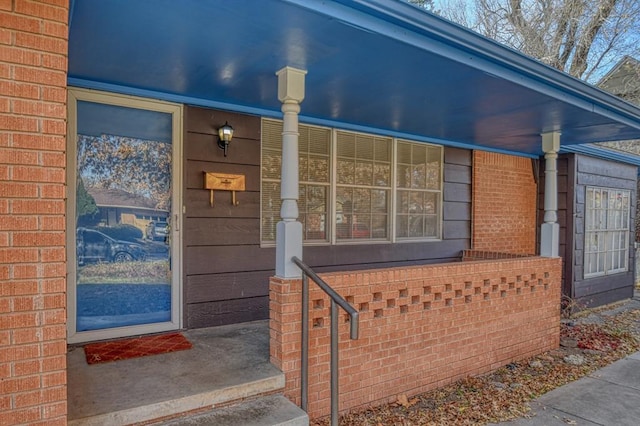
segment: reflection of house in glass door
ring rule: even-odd
[[[73,128],[69,145],[70,177],[77,189],[69,204],[69,229],[75,229],[75,250],[69,250],[71,279],[76,283],[70,287],[69,295],[71,311],[69,326],[70,340],[81,341],[174,329],[179,327],[179,249],[178,226],[170,227],[171,217],[179,224],[179,213],[172,213],[172,206],[179,206],[179,195],[174,191],[181,186],[173,181],[181,176],[178,171],[180,148],[181,107],[177,106],[74,89],[70,106],[70,122]]]
[[[154,199],[115,188],[106,189],[100,187],[94,186],[86,190],[93,198],[99,210],[100,216],[100,222],[108,226],[114,226],[118,224],[129,224],[140,228],[144,231],[147,223],[151,221],[167,221],[169,213],[168,206],[158,206],[158,204]]]

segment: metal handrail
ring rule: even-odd
[[[331,426],[338,426],[338,399],[339,395],[338,386],[338,306],[347,312],[350,318],[350,337],[353,341],[358,339],[359,327],[358,323],[359,317],[358,311],[316,274],[310,267],[295,256],[291,259],[302,271],[302,337],[301,360],[301,408],[307,412],[308,398],[308,355],[309,333],[309,291],[308,276],[331,298],[330,314],[331,318],[331,330],[330,334],[331,348],[330,372],[331,376]]]

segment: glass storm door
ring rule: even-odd
[[[179,214],[174,211],[179,203],[175,188],[179,188],[177,166],[180,162],[180,106],[81,90],[70,90],[69,188],[76,188],[69,196],[68,235],[70,283],[69,318],[69,341],[85,341],[179,328]]]

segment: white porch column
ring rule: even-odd
[[[544,222],[541,228],[541,240],[540,255],[544,257],[557,257],[559,254],[559,228],[557,210],[557,196],[558,192],[557,177],[557,162],[558,152],[560,148],[560,132],[550,132],[542,134],[542,147],[545,154],[545,180],[544,203]]]
[[[302,224],[296,220],[299,214],[297,202],[299,195],[299,171],[298,142],[299,135],[298,124],[299,103],[304,99],[306,71],[288,67],[284,67],[276,73],[278,77],[278,98],[282,105],[281,109],[283,114],[282,153],[281,182],[281,196],[282,204],[280,213],[282,220],[276,224],[276,276],[283,278],[297,278],[301,277],[301,270],[290,260],[294,255],[302,260]]]

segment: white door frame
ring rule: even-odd
[[[67,164],[67,216],[66,227],[67,271],[67,343],[77,343],[180,329],[182,325],[182,242],[183,199],[182,188],[183,110],[182,105],[136,97],[69,87],[68,92]],[[111,105],[142,109],[172,114],[172,193],[171,230],[171,320],[167,322],[112,328],[108,329],[77,332],[76,249],[76,225],[75,221],[77,164],[77,101],[86,101]]]

